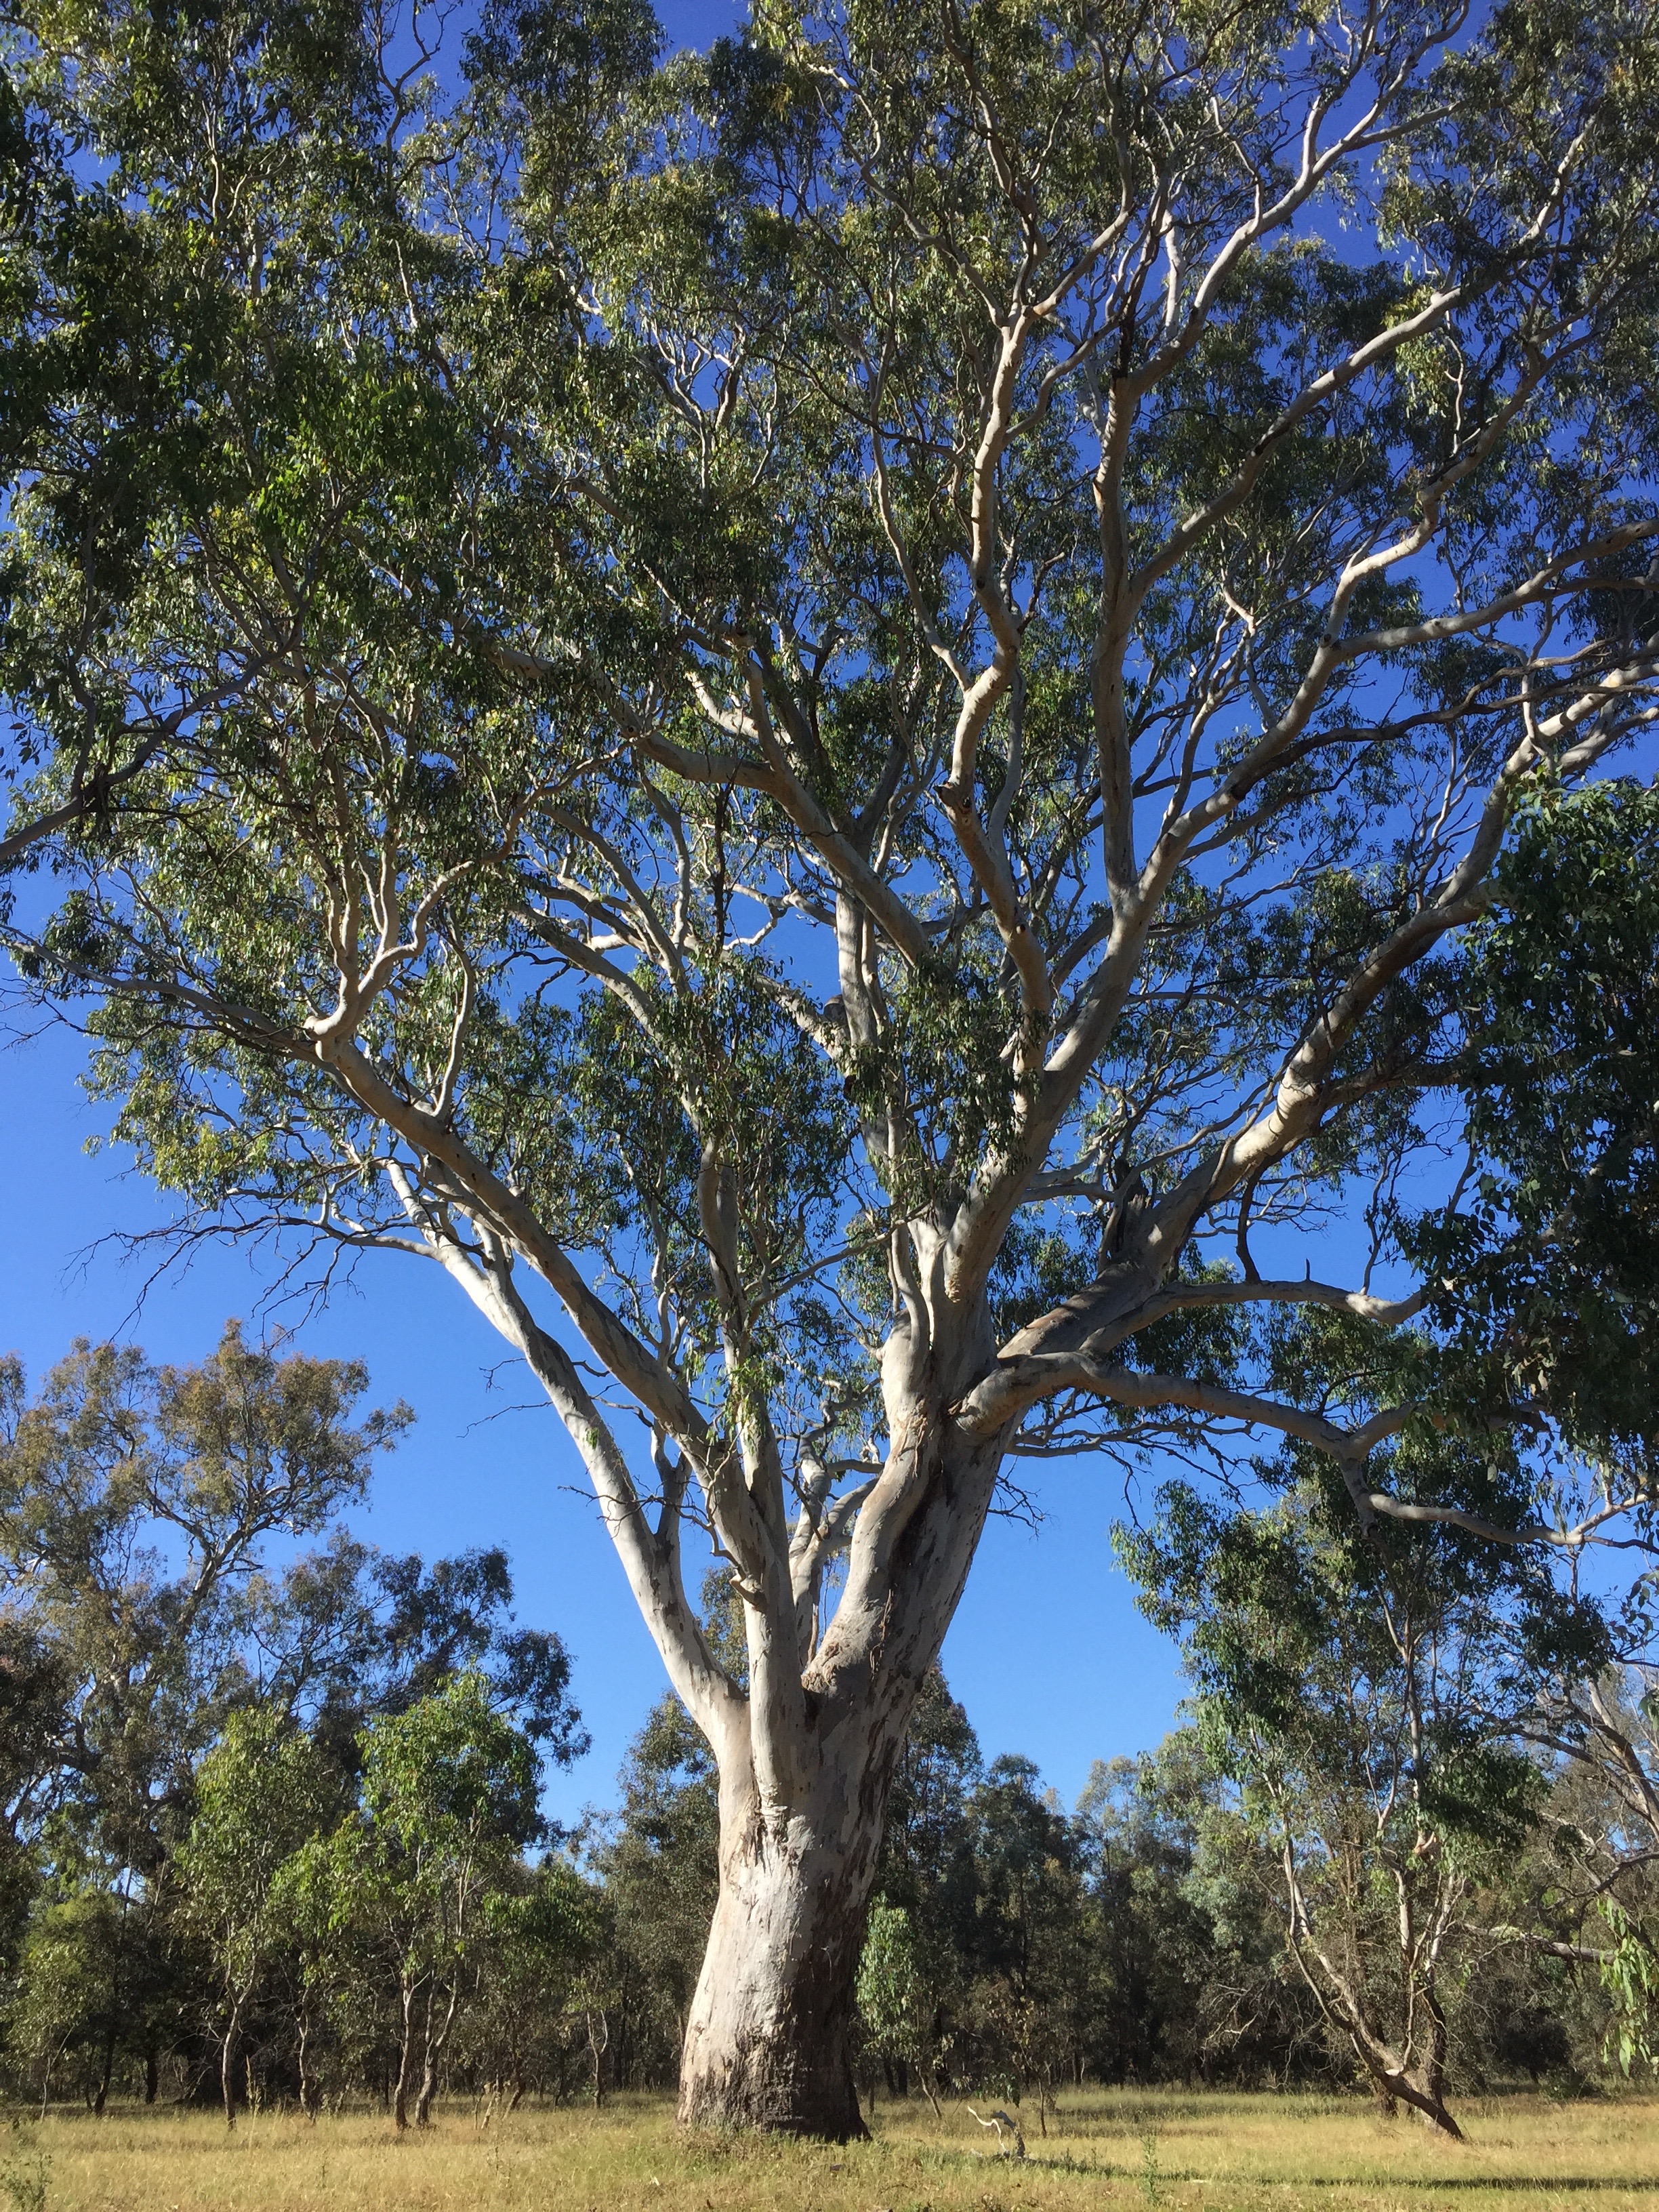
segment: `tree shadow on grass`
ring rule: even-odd
[[[1297,2189],[1355,2189],[1385,2186],[1389,2189],[1422,2193],[1432,2191],[1598,2192],[1601,2191],[1649,2192],[1659,2197],[1659,2179],[1636,2176],[1587,2178],[1493,2175],[1431,2177],[1390,2175],[1385,2185],[1337,2176],[1300,2178],[1289,2185]]]

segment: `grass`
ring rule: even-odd
[[[1103,2092],[1066,2098],[1046,2138],[1032,2131],[1024,2163],[997,2158],[963,2107],[881,2106],[873,2142],[842,2149],[678,2132],[665,2100],[620,2098],[604,2108],[525,2111],[505,2118],[458,2104],[441,2111],[429,2130],[399,2140],[380,2114],[343,2115],[309,2127],[294,2115],[246,2113],[233,2136],[210,2115],[117,2111],[103,2118],[64,2114],[0,2128],[0,2212],[1073,2212],[1073,2207],[1163,2207],[1165,2212],[1424,2212],[1433,2207],[1512,2212],[1572,2205],[1613,2212],[1659,2208],[1659,2100],[1632,2097],[1565,2105],[1528,2096],[1461,2104],[1466,2144],[1438,2142],[1405,2118],[1389,2123],[1358,2100],[1167,2092]]]

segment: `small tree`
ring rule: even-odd
[[[1057,2082],[1076,2069],[1092,1968],[1089,1946],[1079,1940],[1087,1916],[1082,1832],[1040,1785],[1037,1768],[1027,1759],[1006,1755],[993,1762],[969,1804],[977,1889],[969,1951],[975,1973],[971,2015],[979,2037],[981,2069],[1004,2080],[1017,2101],[1033,2085],[1039,2094],[1039,2123],[1046,2134],[1046,2112]]]
[[[938,2107],[931,2080],[933,1996],[928,1988],[915,1936],[907,1911],[878,1898],[872,1904],[855,1988],[859,2020],[865,2048],[888,2065],[902,2070],[914,2067],[936,2112]]]
[[[314,1833],[277,1869],[272,1880],[272,1916],[280,1927],[287,1974],[286,1999],[292,2020],[301,2106],[307,2118],[314,2121],[320,2108],[323,2081],[321,2053],[331,2043],[367,2059],[380,2041],[380,2012],[376,1967],[368,1950],[368,1932],[353,1917],[354,1893],[337,1832]]]
[[[182,1918],[206,1945],[219,1980],[220,2094],[228,2127],[235,2125],[236,2063],[246,2014],[289,1931],[277,1878],[283,1865],[338,1809],[338,1784],[314,1743],[288,1716],[266,1706],[232,1713],[220,1741],[202,1762],[197,1775],[197,1809],[187,1837],[174,1859]],[[305,2054],[301,2049],[301,2098],[305,2101]]]
[[[320,1923],[392,1997],[398,2063],[392,2106],[398,2129],[426,2123],[451,2032],[487,1960],[491,1920],[511,1896],[518,1849],[542,1832],[538,1805],[538,1760],[527,1736],[496,1709],[483,1676],[467,1672],[402,1713],[372,1723],[363,1733],[362,1805],[329,1838],[307,1846],[283,1882],[286,1895],[303,1900],[309,1923]]]
[[[1367,1541],[1307,1482],[1268,1516],[1218,1512],[1180,1484],[1165,1488],[1156,1527],[1119,1541],[1152,1618],[1186,1638],[1201,1733],[1239,1790],[1236,1820],[1275,1865],[1288,1951],[1334,2033],[1348,2044],[1388,2108],[1399,2099],[1444,2134],[1459,2134],[1446,2102],[1448,2024],[1443,1991],[1464,1942],[1463,1912],[1484,1861],[1526,1841],[1542,1789],[1536,1766],[1508,1742],[1527,1692],[1527,1667],[1547,1656],[1582,1663],[1598,1626],[1556,1601],[1547,1581],[1517,1562],[1496,1591],[1489,1563],[1453,1531]]]
[[[38,1686],[20,1705],[9,1813],[15,1830],[29,1834],[54,1804],[94,1856],[154,1881],[181,1833],[194,1789],[193,1766],[251,1691],[249,1628],[266,1599],[265,1550],[273,1535],[312,1536],[363,1490],[374,1455],[394,1443],[410,1418],[401,1406],[350,1422],[368,1380],[361,1365],[254,1348],[232,1323],[211,1358],[195,1365],[152,1367],[137,1347],[79,1342],[31,1400],[17,1362],[0,1362],[0,1582],[20,1686]]]
[[[647,2078],[671,2079],[684,2032],[719,1887],[719,1808],[715,1764],[705,1741],[679,1701],[672,1695],[658,1702],[631,1744],[620,1777],[623,1798],[616,1817],[587,1839],[592,1863],[602,1881],[612,1929],[611,1974],[595,1977],[593,1994],[614,2014],[613,2062],[622,2075],[643,2069]]]
[[[107,1887],[88,1885],[63,1899],[41,1898],[22,1946],[18,1979],[8,2017],[9,2040],[13,2055],[36,2071],[43,2114],[55,2081],[67,2075],[95,2112],[104,2110],[114,2060],[132,1996],[127,1899]]]
[[[562,2088],[568,2053],[568,2034],[581,1978],[609,1931],[602,1899],[566,1858],[551,1853],[519,1883],[486,1896],[474,1998],[457,2025],[453,2048],[455,2057],[505,2095],[507,2111],[514,2110],[532,2082],[545,2081],[550,2069],[556,2087]]]

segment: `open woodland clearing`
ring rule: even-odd
[[[0,21],[0,1036],[78,1035],[94,1139],[161,1203],[97,1240],[157,1283],[211,1249],[249,1254],[259,1327],[307,1319],[353,1276],[378,1339],[428,1382],[520,1366],[561,1429],[495,1515],[557,1556],[573,1455],[667,1685],[608,1816],[556,1832],[540,1784],[586,1744],[554,1607],[516,1626],[505,1553],[378,1555],[350,1519],[410,1407],[350,1420],[370,1367],[226,1334],[198,1368],[80,1337],[32,1396],[21,1359],[0,1365],[0,1989],[8,2084],[103,2112],[143,2082],[161,2203],[339,2201],[350,2130],[218,2150],[156,2118],[173,2088],[270,2112],[392,2088],[395,2127],[361,2123],[367,2202],[662,2200],[972,2203],[1048,2191],[1389,2197],[1373,2169],[1428,2157],[1396,2130],[1346,2174],[1214,2173],[1245,2124],[1075,2136],[1112,2170],[987,2172],[978,2128],[845,2158],[681,2148],[662,2114],[425,2132],[447,2086],[678,2087],[687,2124],[838,2142],[860,2130],[858,2069],[961,2088],[1127,2078],[1372,2087],[1458,2139],[1457,2085],[1659,2070],[1659,9],[1640,0],[757,0],[703,52],[636,0],[21,0]],[[1071,1814],[1012,1752],[983,1765],[939,1668],[991,1517],[1028,1518],[1066,1465],[1131,1489],[1115,1556],[1188,1672],[1193,1726],[1155,1757],[1103,1763]],[[1026,1703],[1117,1732],[1129,1663],[1019,1665],[1036,1598],[1008,1576],[981,1642]],[[1553,2150],[1476,2143],[1418,2177],[1537,2195]],[[121,2195],[111,2145],[65,2113],[58,2191]],[[434,1537],[489,1493],[458,1449],[433,1488]],[[607,1620],[582,1641],[602,1709],[629,1649]],[[456,1322],[415,1325],[420,1281],[449,1288]],[[1565,2181],[1607,2165],[1559,2121]],[[1291,2136],[1336,2156],[1348,2112]]]
[[[1659,2200],[1659,2099],[1632,2097],[1565,2104],[1532,2095],[1470,2101],[1461,2109],[1469,2140],[1460,2147],[1358,2100],[1153,2090],[1089,2093],[1066,2100],[1022,2165],[988,2156],[965,2106],[948,2103],[938,2122],[922,2104],[878,2108],[872,2142],[840,2148],[677,2129],[669,2099],[621,2098],[603,2109],[538,2110],[487,2118],[462,2102],[439,2109],[428,2130],[399,2138],[380,2114],[345,2114],[309,2126],[293,2114],[248,2113],[232,2136],[216,2116],[118,2111],[101,2120],[61,2114],[15,2130],[0,2173],[19,2203],[43,2172],[50,2212],[439,2212],[439,2207],[536,2208],[541,2212],[642,2206],[673,2212],[1064,2212],[1107,2198],[1168,2206],[1382,2208],[1460,2204],[1473,2192],[1490,2209],[1589,2203],[1613,2212]]]

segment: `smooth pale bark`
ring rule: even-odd
[[[1392,2115],[1403,2100],[1421,2124],[1458,2142],[1463,2141],[1462,2132],[1445,2102],[1445,2063],[1447,2037],[1443,2019],[1435,2006],[1429,2050],[1416,2066],[1402,2066],[1382,2049],[1376,2037],[1362,2028],[1351,2036],[1357,2056],[1371,2080],[1383,2111]]]
[[[1291,1954],[1330,2025],[1345,2032],[1385,2112],[1391,2112],[1403,2101],[1423,2124],[1457,2141],[1464,2138],[1446,2103],[1447,2022],[1438,1999],[1438,1978],[1445,1936],[1467,1887],[1461,1875],[1443,1874],[1425,1934],[1400,1874],[1401,1976],[1405,1993],[1398,2036],[1392,2044],[1382,2032],[1362,1980],[1352,1978],[1314,1938],[1306,1900],[1289,1852],[1285,1858],[1286,1890],[1292,1917]]]
[[[720,1891],[684,2043],[679,2112],[682,2121],[843,2140],[866,2135],[851,2067],[855,1980],[892,1778],[914,1703],[953,1615],[993,1492],[998,1458],[938,1420],[906,1424],[908,1495],[868,1518],[854,1548],[847,1590],[823,1650],[804,1674],[805,1702],[787,1746],[771,1745],[769,1768],[757,1775],[756,1736],[769,1724],[765,1700],[756,1697],[716,1747],[720,1769]],[[764,1651],[765,1624],[750,1621],[751,1662]],[[874,1617],[860,1623],[862,1605],[874,1605]]]
[[[423,2036],[423,2056],[421,2086],[416,2105],[416,2124],[422,2127],[428,2124],[432,2102],[435,2093],[440,2061],[454,2021],[459,2002],[459,1990],[452,1986],[447,1992],[447,2002],[442,2026],[434,2034],[433,2025],[434,1989],[428,1984]]]
[[[110,2030],[106,2035],[100,2076],[92,2104],[92,2108],[95,2115],[101,2117],[105,2112],[112,2071],[114,2041],[113,2031]]]
[[[416,2069],[414,2003],[417,1985],[405,1985],[401,1994],[401,2033],[398,2070],[392,2097],[394,2124],[399,2133],[407,2130],[409,2124],[409,2106],[415,2082]]]
[[[221,2083],[222,2108],[228,2129],[234,2129],[235,2124],[235,2096],[234,2059],[240,2047],[241,2006],[239,2001],[232,2007],[222,2048]]]
[[[320,2102],[319,2086],[309,2069],[309,2047],[312,2023],[308,2008],[302,2004],[296,2014],[296,2052],[300,2107],[302,2114],[313,2125],[318,2118]]]
[[[722,1819],[720,1893],[684,2039],[680,2079],[680,2119],[691,2124],[748,2126],[842,2141],[865,2135],[852,2072],[854,1990],[889,1778],[884,1775],[810,1814],[791,1817],[780,1832],[768,1830],[753,1795]]]

